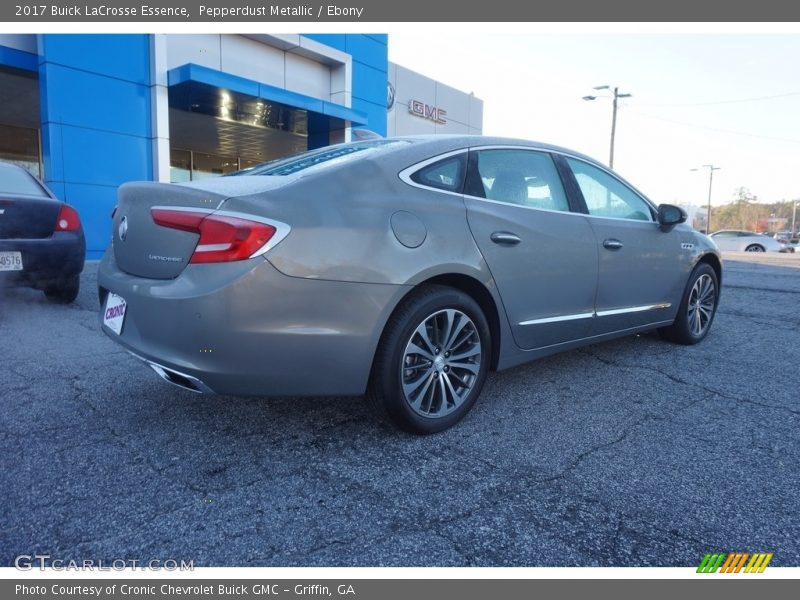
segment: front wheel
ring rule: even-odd
[[[474,405],[481,391],[489,368],[491,341],[488,323],[479,305],[468,295],[458,290],[441,286],[424,286],[404,301],[389,321],[382,337],[376,356],[368,395],[376,409],[398,427],[415,434],[429,434],[447,429],[462,419]]]
[[[688,281],[679,309],[677,317],[672,325],[658,330],[662,337],[673,342],[689,345],[695,344],[703,340],[708,333],[717,309],[719,295],[717,274],[708,263],[700,263],[693,271]]]
[[[765,248],[762,246],[758,244],[754,244],[747,246],[745,249],[746,252],[765,252]]]

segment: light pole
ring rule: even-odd
[[[797,232],[795,228],[796,220],[797,207],[798,201],[796,198],[793,202],[793,207],[792,226],[791,230],[792,232],[792,236],[796,236]]]
[[[707,213],[706,234],[710,234],[711,230],[710,223],[711,225],[711,197],[713,178],[713,172],[722,168],[709,164],[705,164],[707,165],[702,165],[702,168],[709,168],[709,174],[708,199]],[[701,168],[692,168],[691,171],[699,171]]]
[[[620,93],[618,87],[613,87],[612,118],[609,159],[609,167],[613,169],[615,137],[618,103],[618,99],[632,97],[632,94],[628,93]],[[601,96],[586,95],[582,99],[586,101],[592,101]],[[607,85],[593,87],[594,90],[611,90],[611,87]]]

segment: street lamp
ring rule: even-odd
[[[792,236],[796,236],[797,234],[797,230],[795,229],[796,219],[797,207],[798,201],[796,198],[793,202],[793,206],[792,227]]]
[[[632,94],[628,93],[620,93],[618,87],[613,87],[612,119],[610,145],[609,160],[609,167],[613,168],[614,155],[615,135],[617,115],[618,105],[618,99],[632,97]],[[609,96],[598,96],[588,95],[581,98],[586,101],[592,101],[600,97],[611,97]],[[607,85],[593,87],[594,90],[611,90],[611,87]]]
[[[707,165],[702,165],[702,168],[708,168],[709,170],[708,202],[707,211],[706,234],[710,234],[711,230],[710,224],[711,214],[711,197],[713,178],[713,172],[722,168],[709,164],[705,164]],[[692,168],[691,171],[699,171],[701,168]]]

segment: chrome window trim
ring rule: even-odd
[[[179,212],[192,212],[225,216],[244,219],[261,223],[274,227],[276,231],[269,241],[248,257],[253,258],[264,254],[273,248],[289,235],[291,228],[288,224],[279,221],[258,216],[247,213],[210,209],[186,207],[164,206],[152,206],[150,210],[171,210]]]
[[[673,305],[667,301],[663,303],[652,304],[598,311],[594,311],[590,313],[580,313],[527,320],[519,323],[520,326],[535,325],[601,317],[665,309],[669,308]]]
[[[602,165],[587,161],[584,157],[562,150],[538,146],[525,145],[495,144],[493,145],[485,145],[471,146],[446,152],[413,164],[399,172],[398,176],[404,183],[417,188],[446,194],[464,198],[469,198],[506,206],[512,206],[529,210],[542,211],[566,215],[574,215],[590,218],[639,223],[657,224],[655,218],[647,221],[617,217],[609,217],[577,212],[570,210],[565,211],[520,205],[480,197],[469,194],[460,193],[420,184],[411,180],[410,176],[418,170],[443,159],[472,151],[493,150],[523,150],[547,153],[575,159],[601,170],[628,189],[645,202],[655,213],[658,209],[656,205],[632,186],[618,177],[615,173]]]

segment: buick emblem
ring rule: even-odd
[[[389,82],[387,82],[387,110],[391,110],[393,108],[395,100],[395,89],[393,85]]]
[[[125,241],[127,234],[128,229],[127,216],[122,218],[122,219],[118,228],[118,234],[121,241]]]

